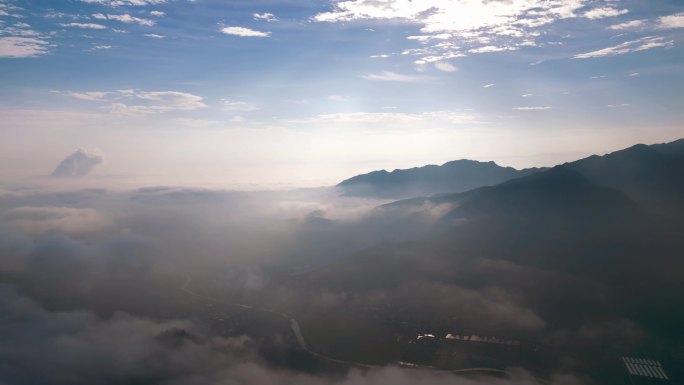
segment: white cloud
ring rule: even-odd
[[[237,101],[223,100],[223,109],[227,111],[237,111],[242,112],[255,111],[259,109],[257,105],[250,103],[242,101]]]
[[[487,84],[486,84],[481,87],[485,88],[490,88],[495,86],[497,84],[491,83]]]
[[[162,17],[166,15],[166,13],[162,11],[157,11],[155,10],[150,12],[150,15],[156,17]]]
[[[373,20],[378,21],[395,20],[409,22],[420,26],[421,35],[410,36],[409,39],[424,44],[423,48],[412,50],[404,54],[420,55],[423,62],[435,62],[464,55],[464,50],[473,53],[494,52],[513,49],[517,47],[537,45],[535,39],[543,34],[539,29],[558,20],[583,16],[579,11],[592,2],[588,0],[512,0],[502,1],[480,0],[359,0],[349,1],[331,1],[331,10],[317,14],[311,19],[316,22],[347,22],[361,20]],[[611,11],[606,10],[589,12],[589,16],[596,17],[606,15],[611,12],[625,13],[610,7]]]
[[[510,51],[517,50],[517,48],[516,47],[508,46],[493,46],[489,45],[491,46],[485,46],[472,49],[471,49],[467,52],[474,53],[489,53],[506,51]]]
[[[44,17],[49,19],[52,18],[70,18],[75,19],[79,16],[62,12],[58,12],[53,10],[48,10],[44,15]]]
[[[630,77],[635,77],[640,76],[640,73],[636,72],[632,73],[631,73],[626,76]]]
[[[582,59],[604,57],[620,55],[647,50],[660,47],[670,47],[674,45],[674,40],[666,40],[662,37],[653,36],[649,36],[639,39],[625,42],[616,46],[606,48],[586,53],[574,55],[573,59]]]
[[[141,18],[136,17],[129,14],[107,14],[97,13],[92,15],[93,18],[101,20],[113,20],[128,24],[137,24],[145,26],[153,26],[157,23],[154,21],[149,19]]]
[[[24,58],[41,56],[49,52],[50,43],[49,41],[50,35],[33,30],[29,24],[17,21],[10,25],[5,25],[5,20],[0,20],[0,58],[4,57],[11,58]],[[24,9],[0,0],[0,11],[4,11],[4,16],[8,16],[16,18],[24,18],[25,16],[19,13],[13,13],[14,11],[20,12]]]
[[[111,93],[109,92],[100,92],[94,91],[96,92],[66,92],[61,94],[82,100],[95,101],[105,101]]]
[[[144,36],[151,38],[159,39],[163,39],[167,37],[163,35],[153,34],[144,34]]]
[[[173,110],[194,110],[204,108],[207,106],[203,102],[203,97],[188,93],[173,91],[149,92],[139,91],[135,93],[135,97],[140,99],[154,102],[156,104],[149,107],[151,111],[165,112]]]
[[[527,93],[529,94],[522,94],[521,97],[525,98],[533,96],[533,94],[531,93]]]
[[[288,122],[297,124],[306,123],[322,123],[345,124],[399,124],[438,121],[452,125],[455,124],[462,124],[475,123],[476,119],[472,114],[460,112],[446,111],[429,111],[431,112],[415,113],[385,112],[363,112],[323,114],[308,118],[299,120],[293,120]]]
[[[48,36],[34,30],[21,25],[15,25],[17,24],[0,28],[0,35],[6,36],[23,37],[28,37],[41,38],[46,39]]]
[[[383,71],[379,73],[373,73],[361,76],[363,78],[369,80],[387,81],[398,82],[409,82],[407,83],[416,82],[420,82],[432,79],[431,78],[423,76],[401,74],[389,71]]]
[[[609,27],[609,29],[616,30],[636,29],[645,27],[646,25],[646,21],[644,20],[631,20],[633,21],[629,21],[613,25]]]
[[[665,29],[684,28],[684,12],[679,13],[667,16],[660,17],[657,24],[658,28]]]
[[[623,103],[621,104],[611,104],[607,105],[607,107],[612,108],[621,108],[630,107],[631,105],[627,103]]]
[[[155,5],[162,4],[167,2],[167,0],[81,0],[82,2],[96,4],[104,5],[112,7],[127,6],[138,6]]]
[[[47,53],[49,44],[45,39],[31,37],[9,36],[4,37],[0,37],[0,57],[18,58],[33,57],[39,56]]]
[[[264,13],[254,13],[253,16],[254,20],[261,20],[269,22],[279,21],[278,17],[271,13],[266,12]]]
[[[593,20],[600,19],[617,16],[629,13],[629,10],[625,9],[619,9],[611,7],[598,7],[600,8],[595,8],[588,11],[583,14],[584,17]]]
[[[236,27],[225,27],[221,29],[221,32],[225,34],[230,35],[245,37],[269,37],[272,32],[265,32],[254,30],[249,28],[241,27]]]
[[[533,111],[550,110],[553,108],[549,106],[525,106],[523,107],[516,107],[512,108],[513,110],[520,111]]]
[[[459,70],[458,68],[450,63],[446,62],[436,62],[434,65],[438,70],[446,72],[455,72]]]
[[[426,42],[432,40],[447,40],[452,37],[452,35],[448,33],[440,33],[442,34],[428,35],[416,35],[408,36],[407,39],[410,40],[416,40],[422,42]]]
[[[377,55],[371,55],[370,58],[388,58],[391,56],[387,54],[379,54]]]
[[[107,29],[107,27],[103,25],[94,23],[81,23],[73,22],[71,23],[60,23],[59,25],[63,27],[69,27],[87,29],[99,29],[97,30]]]
[[[328,98],[328,100],[336,102],[348,102],[350,99],[348,97],[340,95],[329,95]]]
[[[203,103],[204,98],[200,96],[188,93],[176,91],[155,91],[151,92],[132,89],[127,90],[107,91],[73,92],[61,92],[63,95],[82,100],[105,102],[109,103],[108,108],[112,113],[124,115],[140,115],[165,113],[175,111],[190,111],[208,107]]]

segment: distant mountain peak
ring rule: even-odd
[[[104,162],[104,157],[98,153],[84,150],[79,148],[75,152],[63,159],[55,169],[52,174],[53,177],[79,177],[84,176],[91,172],[95,167]]]

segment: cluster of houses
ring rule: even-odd
[[[448,333],[445,338],[449,340],[455,340],[475,342],[495,344],[501,345],[520,346],[521,344],[520,340],[500,338],[495,336],[489,336],[477,334],[456,334]]]

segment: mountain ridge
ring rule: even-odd
[[[344,195],[389,198],[405,198],[422,195],[432,195],[465,191],[484,186],[497,184],[507,180],[532,174],[546,168],[531,168],[519,170],[511,167],[500,166],[492,161],[484,162],[466,159],[461,159],[447,162],[441,165],[429,165],[404,169],[396,169],[392,171],[378,170],[352,177],[341,182],[336,186]]]
[[[546,210],[557,211],[565,210],[565,216],[572,217],[581,213],[597,218],[590,212],[607,213],[606,207],[619,203],[613,210],[614,214],[619,213],[618,206],[630,213],[634,213],[636,205],[662,215],[666,210],[677,212],[684,207],[684,139],[672,142],[653,145],[640,144],[600,156],[594,155],[518,178],[514,178],[492,186],[485,186],[466,191],[427,197],[417,197],[397,201],[380,206],[381,208],[404,207],[431,204],[439,205],[447,203],[457,206],[446,216],[450,218],[495,215],[526,215],[533,210],[538,215],[550,214],[539,211],[542,203],[548,204]],[[604,203],[598,204],[582,194],[593,194],[593,198]],[[570,202],[575,206],[573,210],[566,210]],[[514,203],[516,193],[519,201]]]

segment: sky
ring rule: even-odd
[[[105,161],[88,177],[133,181],[138,184],[207,184],[227,186],[309,186],[333,184],[352,175],[377,169],[404,168],[468,158],[517,167],[548,166],[641,143],[664,142],[684,137],[684,49],[684,3],[676,0],[429,0],[283,1],[261,0],[0,0],[0,177],[3,181],[47,177],[64,158],[78,149],[98,153]]]

